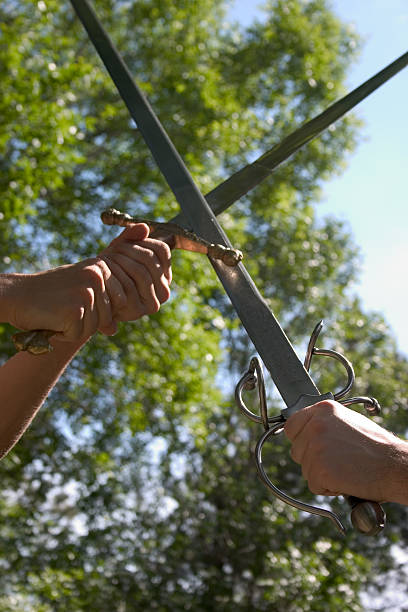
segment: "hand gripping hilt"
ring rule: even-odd
[[[318,349],[315,345],[318,336],[323,326],[322,320],[316,326],[311,336],[304,361],[305,368],[309,371],[312,355],[317,355],[331,357],[339,361],[345,367],[348,377],[347,384],[341,391],[318,396],[303,396],[294,406],[282,411],[280,415],[272,417],[268,416],[263,372],[261,364],[257,357],[252,357],[248,370],[241,378],[236,387],[235,398],[238,406],[245,415],[254,422],[262,423],[265,431],[257,443],[255,451],[255,460],[259,475],[264,483],[273,493],[278,498],[299,510],[329,518],[343,535],[346,530],[338,516],[329,510],[311,505],[295,499],[287,495],[272,483],[265,471],[262,460],[262,447],[269,438],[282,432],[285,420],[294,412],[307,406],[325,399],[334,399],[348,406],[357,403],[363,403],[367,411],[370,415],[379,413],[380,407],[378,401],[370,397],[357,397],[347,398],[343,397],[351,390],[355,380],[354,370],[351,363],[341,354],[332,350]],[[365,535],[375,535],[381,531],[385,523],[385,515],[381,506],[377,503],[350,496],[344,496],[351,507],[351,520],[354,527],[361,533]],[[260,409],[260,415],[255,414],[247,408],[242,398],[242,391],[253,389],[258,386]]]

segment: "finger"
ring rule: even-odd
[[[125,307],[127,300],[126,291],[118,277],[114,273],[114,271],[110,269],[106,262],[104,262],[109,269],[109,276],[105,279],[105,283],[106,291],[110,301],[111,307],[112,315],[119,310]]]
[[[149,228],[147,224],[141,223],[127,227],[118,238],[111,242],[110,246],[102,253],[112,256],[108,251],[114,251],[121,252],[131,258],[132,258],[138,247],[143,250],[144,249],[145,254],[143,261],[137,256],[137,260],[147,266],[151,274],[155,274],[155,270],[150,265],[157,267],[157,261],[159,264],[160,274],[164,276],[167,281],[161,302],[165,301],[169,298],[168,285],[172,281],[171,260],[171,250],[168,244],[161,240],[146,238],[149,234]],[[153,252],[156,258],[152,258],[145,250]],[[161,283],[159,279],[158,286],[159,293],[161,291]],[[127,247],[133,248],[133,253]]]
[[[105,286],[104,286],[103,290],[96,293],[95,302],[95,308],[97,312],[98,324],[98,329],[103,333],[109,332],[114,328],[112,327],[113,321],[113,313],[109,296]]]
[[[89,290],[90,298],[89,302],[83,309],[83,337],[90,337],[95,334],[99,327],[99,313],[97,307],[94,291]]]
[[[311,492],[316,495],[334,495],[328,491],[325,487],[321,485],[319,481],[314,482],[311,478],[309,481],[308,479],[308,487]]]
[[[95,304],[91,304],[91,307],[95,307],[97,312],[99,328],[100,332],[106,335],[113,335],[117,330],[117,326],[113,319],[113,315],[114,311],[120,309],[126,301],[126,297],[123,289],[121,285],[114,276],[111,270],[105,261],[101,258],[97,258],[96,263],[99,270],[98,281],[94,288],[94,298]]]
[[[107,336],[113,336],[117,333],[118,329],[118,327],[117,323],[114,319],[108,326],[102,327],[100,326],[98,331],[104,335]]]
[[[300,436],[292,444],[290,451],[291,458],[297,463],[302,465],[302,469],[304,466],[305,456],[307,452],[308,448],[308,441],[306,435]]]
[[[148,313],[141,299],[136,286],[134,282],[117,263],[105,255],[104,254],[104,259],[106,262],[123,291],[125,299],[119,301],[122,305],[118,308],[114,310],[113,314],[114,320],[122,321],[135,320]]]
[[[324,466],[315,466],[311,465],[309,470],[304,472],[304,476],[308,483],[308,486],[311,492],[317,495],[338,495],[339,493],[330,488],[326,471],[324,470]]]
[[[327,424],[325,420],[321,418],[316,414],[316,410],[320,410],[319,405],[315,405],[301,410],[297,414],[305,412],[310,408],[309,413],[309,418],[303,426],[292,439],[291,455],[294,461],[301,464],[304,469],[307,463],[314,465],[320,461],[317,460],[324,452],[325,443],[324,443],[327,433]]]
[[[328,469],[328,458],[319,446],[319,442],[309,442],[302,447],[299,446],[298,453],[299,463],[301,463],[303,476],[308,483],[308,486],[311,492],[318,495],[335,495],[339,494],[333,487],[333,470]],[[334,473],[339,473],[336,469]]]
[[[61,333],[56,334],[59,340],[70,342],[76,342],[92,336],[98,330],[98,317],[95,309],[93,305],[94,299],[88,297],[88,303],[84,303],[80,306],[76,316],[71,320],[68,328]]]
[[[311,477],[313,466],[313,458],[312,454],[311,449],[308,443],[302,444],[296,443],[292,449],[292,451],[295,447],[295,450],[291,455],[293,459],[296,463],[300,464],[302,468],[302,475],[308,482]]]
[[[75,342],[85,337],[84,325],[85,321],[85,307],[83,303],[75,312],[75,316],[71,317],[67,323],[68,325],[66,329],[65,329],[57,335],[59,340],[70,342]]]
[[[142,241],[146,239],[149,235],[149,228],[147,224],[143,223],[139,223],[128,226],[123,230],[121,234],[114,239],[105,250],[109,250],[111,247],[115,247],[119,244],[127,240],[132,241]]]
[[[139,244],[124,243],[118,246],[114,257],[116,262],[122,267],[129,277],[133,279],[137,286],[142,299],[146,303],[150,303],[152,296],[159,301],[159,305],[167,300],[170,295],[169,282],[164,274],[159,260],[154,251]]]
[[[312,417],[311,411],[307,407],[300,410],[289,417],[284,426],[284,432],[287,438],[293,443],[302,431],[308,422]]]
[[[169,284],[172,280],[171,259],[171,250],[168,244],[164,241],[147,238],[141,246],[147,246],[154,252],[160,263],[161,268],[162,272],[165,276]]]
[[[293,443],[307,425],[317,413],[329,411],[333,411],[333,406],[332,402],[325,400],[301,409],[288,418],[285,424],[284,429],[285,434],[289,440]]]
[[[157,268],[153,265],[148,266],[126,256],[121,253],[115,253],[115,261],[129,277],[134,283],[140,298],[148,313],[150,314],[159,311],[161,300],[158,298],[162,296],[165,287],[165,282],[164,277],[161,277],[161,283],[158,279],[158,275]],[[148,252],[152,255],[155,255],[150,251]],[[156,283],[153,277],[156,276]],[[169,293],[168,284],[167,291]],[[145,259],[141,257],[143,261]]]

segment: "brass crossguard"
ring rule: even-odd
[[[221,261],[226,265],[232,267],[237,265],[243,258],[242,252],[237,249],[228,248],[220,244],[214,244],[172,222],[162,223],[130,216],[115,209],[111,208],[102,212],[101,217],[103,223],[107,225],[116,225],[124,227],[139,223],[145,223],[149,228],[151,237],[167,242],[172,249],[181,249],[206,254],[212,258]],[[37,355],[43,354],[53,351],[49,339],[55,332],[51,330],[29,330],[15,333],[12,337],[17,351],[27,351],[32,354]]]
[[[111,208],[101,213],[102,222],[107,225],[118,225],[124,227],[137,223],[143,223],[149,226],[151,238],[160,239],[166,241],[171,248],[191,251],[206,254],[214,259],[221,260],[225,265],[233,267],[237,265],[243,258],[242,252],[237,249],[228,248],[220,244],[213,244],[194,233],[172,222],[157,222],[136,217],[132,217],[113,208]]]

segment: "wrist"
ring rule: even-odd
[[[60,355],[64,356],[70,354],[75,355],[93,336],[89,336],[77,341],[69,341],[62,339],[58,334],[50,337],[49,341],[53,349],[50,353],[46,353],[43,355],[49,355],[53,356]],[[37,355],[34,357],[38,357]]]

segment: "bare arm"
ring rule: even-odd
[[[169,287],[171,280],[170,249],[166,243],[148,237],[149,228],[145,225],[139,224],[128,228],[96,257],[35,274],[12,274],[0,275],[0,321],[6,321],[22,330],[45,329],[54,330],[61,340],[69,342],[79,342],[88,338],[98,330],[108,335],[115,333],[117,321],[130,321],[158,311],[161,304],[167,300],[170,294]]]
[[[0,459],[10,450],[28,427],[61,374],[84,343],[98,330],[105,334],[115,333],[117,322],[134,320],[157,311],[170,295],[169,285],[171,281],[170,250],[167,244],[148,237],[149,228],[145,225],[139,224],[128,228],[95,258],[34,274],[18,274],[0,275],[0,319],[23,329],[53,329],[56,333],[50,341],[54,348],[53,352],[43,355],[17,354],[0,367]]]
[[[325,401],[303,409],[290,417],[285,425],[285,432],[292,444],[291,454],[293,459],[302,466],[302,471],[312,493],[327,495],[347,494],[375,501],[389,501],[408,505],[408,442],[401,439],[364,416],[343,406],[337,402]]]
[[[49,393],[67,366],[81,347],[82,343],[68,343],[53,340],[54,351],[45,355],[35,356],[25,353],[18,353],[8,360],[0,369],[0,458],[4,456],[16,443],[30,424]]]

